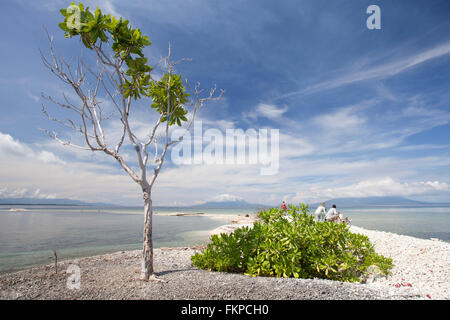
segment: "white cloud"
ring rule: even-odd
[[[109,0],[103,0],[100,5],[103,13],[106,14],[110,14],[118,18],[121,17],[125,17],[119,12],[118,12],[116,7],[113,1]],[[92,9],[95,10],[94,8],[96,8],[96,5],[92,5]]]
[[[219,119],[221,120],[216,120],[204,117],[205,116],[197,116],[195,122],[201,121],[204,128],[205,129],[211,128],[215,128],[220,130],[226,133],[226,129],[231,129],[235,128],[236,122],[231,120]]]
[[[395,75],[433,59],[441,57],[450,53],[450,43],[445,43],[435,47],[400,59],[375,66],[366,68],[364,70],[354,71],[333,79],[324,81],[307,87],[303,89],[285,94],[277,98],[284,98],[299,94],[306,94],[339,87],[358,82],[367,80],[387,78]]]
[[[112,167],[115,163],[112,159],[96,158],[96,162],[88,158],[80,158],[83,162],[75,157],[68,157],[69,161],[64,161],[55,153],[45,150],[37,144],[26,144],[15,139],[9,134],[0,133],[0,167],[4,169],[0,171],[0,197],[64,198],[94,202],[107,202],[129,204],[135,205],[140,196],[137,187],[122,169]],[[61,147],[61,150],[74,151],[69,147]],[[91,154],[90,152],[78,151],[79,154]],[[52,144],[43,144],[47,147]]]
[[[254,107],[251,111],[243,113],[243,118],[248,121],[252,123],[258,119],[265,118],[271,120],[275,122],[285,122],[289,120],[282,116],[288,111],[288,107],[280,107],[273,104],[261,103]]]
[[[234,202],[239,201],[244,199],[242,198],[234,195],[226,194],[220,194],[212,199],[212,201],[219,202]]]
[[[244,165],[209,165],[165,166],[155,186],[154,201],[155,205],[190,204],[206,199],[218,201],[234,201],[240,198],[252,203],[277,204],[281,199],[320,200],[329,198],[347,196],[392,195],[436,195],[445,200],[449,198],[449,175],[419,177],[416,170],[450,165],[450,159],[445,157],[428,157],[413,159],[386,158],[366,160],[358,160],[351,158],[292,158],[285,156],[280,160],[280,172],[273,176],[260,176],[260,166]],[[3,152],[0,155],[0,167],[9,168],[0,172],[1,189],[3,193],[16,196],[24,195],[38,197],[48,197],[67,198],[95,202],[110,202],[128,205],[139,205],[141,199],[139,187],[118,167],[111,167],[115,162],[111,159],[103,159],[95,161],[80,161],[74,158],[66,163],[35,161],[30,158]],[[289,141],[292,149],[296,140]],[[315,178],[310,182],[310,176]]]
[[[450,158],[443,156],[408,159],[388,157],[365,158],[354,152],[376,148],[374,144],[390,144],[389,137],[395,136],[396,129],[386,133],[375,123],[369,122],[366,112],[371,103],[361,103],[360,105],[338,108],[315,118],[300,131],[294,124],[286,123],[280,130],[280,172],[274,176],[260,176],[260,165],[209,165],[173,166],[169,162],[165,165],[157,182],[154,192],[154,205],[192,204],[205,199],[233,199],[237,195],[248,202],[270,204],[276,203],[281,199],[292,199],[298,191],[298,197],[322,198],[334,197],[340,194],[371,194],[396,192],[407,195],[406,189],[417,190],[418,194],[435,194],[443,199],[448,198],[448,182],[450,178],[447,174],[422,176],[419,171],[450,165]],[[25,144],[8,135],[0,133],[0,166],[7,167],[12,163],[16,165],[10,170],[1,172],[0,179],[11,192],[19,192],[26,186],[30,195],[38,189],[40,194],[89,201],[112,202],[126,204],[140,204],[140,192],[137,187],[112,159],[98,153],[84,152],[61,146],[50,140],[43,144]],[[143,137],[149,131],[150,115],[142,110],[133,120],[133,126]],[[418,109],[410,109],[411,117],[421,121],[414,130],[426,128],[438,117],[443,118],[442,113],[431,116],[411,116],[420,113]],[[338,130],[328,130],[327,126],[321,126],[314,122],[326,119],[326,124],[347,122],[346,126]],[[222,130],[237,125],[232,119],[216,123]],[[352,152],[352,157],[326,157],[347,150]],[[204,118],[205,127],[216,125],[211,118]],[[112,123],[107,129],[114,134],[117,130]],[[345,131],[350,127],[363,130]],[[391,177],[393,181],[384,181],[384,177]],[[408,184],[403,181],[423,181]],[[344,133],[337,138],[336,131]],[[398,109],[397,113],[402,115],[403,109]],[[66,162],[61,161],[63,155]],[[34,155],[27,158],[26,154]]]
[[[62,164],[66,163],[54,154],[48,151],[44,150],[37,150],[33,149],[26,144],[25,144],[13,139],[12,135],[1,133],[0,131],[0,153],[9,154],[36,160],[47,163],[57,163]]]
[[[421,144],[419,145],[410,145],[406,146],[398,147],[398,150],[407,151],[426,150],[441,149],[445,149],[450,148],[450,144],[445,145],[427,144]]]
[[[1,189],[0,187],[0,198],[25,198],[46,199],[51,199],[55,198],[55,195],[53,194],[42,193],[40,188],[39,190],[39,188],[32,190],[27,189],[29,188],[21,188],[11,189],[6,187],[2,187]]]
[[[331,113],[321,115],[314,118],[312,122],[316,125],[332,132],[339,130],[352,130],[365,124],[367,120],[365,117],[360,116],[356,114],[356,107],[345,107],[337,110]]]
[[[274,120],[279,119],[283,116],[282,115],[288,110],[287,106],[282,108],[272,104],[267,104],[261,103],[256,106],[254,116],[257,117],[263,117]]]
[[[137,185],[128,177],[124,171],[118,168],[112,173],[108,173],[101,164],[82,162],[68,162],[64,164],[35,161],[29,158],[12,156],[13,155],[0,154],[0,167],[8,169],[0,171],[0,186],[3,190],[2,196],[16,197],[59,198],[66,198],[91,202],[107,202],[128,205],[138,205],[141,198]]]
[[[99,4],[99,1],[86,0],[82,2],[85,7],[89,7],[91,12],[96,10],[97,6],[99,6],[104,14],[111,14],[117,17],[123,16],[117,11],[115,3],[117,1],[107,0],[102,0]],[[66,8],[70,5],[70,2],[63,0],[50,0],[35,2],[35,3],[27,1],[20,0],[23,6],[28,6],[32,5],[34,7],[42,10],[43,9],[51,11],[56,11],[61,9]],[[76,4],[78,3],[74,1]]]
[[[311,154],[317,150],[315,146],[310,143],[307,139],[293,135],[286,134],[280,133],[280,145],[279,149],[281,158],[288,158],[299,157]]]
[[[297,193],[291,200],[292,202],[307,201],[321,201],[333,198],[352,197],[388,196],[411,196],[424,195],[436,192],[449,192],[450,190],[449,186],[446,182],[434,181],[426,181],[400,182],[388,176],[384,178],[365,180],[345,186],[329,188],[312,187],[306,190]]]
[[[380,113],[382,102],[374,99],[362,101],[358,104],[336,108],[315,116],[311,119],[304,121],[303,126],[297,126],[286,123],[283,128],[283,132],[289,132],[292,137],[301,137],[303,141],[315,147],[315,155],[330,155],[348,152],[355,154],[360,152],[381,150],[398,146],[410,136],[450,122],[450,112],[433,107],[429,107],[420,96],[408,98],[405,102],[406,106]]]

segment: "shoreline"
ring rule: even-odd
[[[251,277],[240,274],[213,272],[194,268],[190,257],[205,246],[154,249],[155,272],[165,283],[139,281],[141,250],[123,251],[60,261],[58,265],[59,272],[55,275],[54,264],[48,264],[11,272],[0,274],[0,299],[195,299],[276,299],[298,300],[303,299],[376,300],[431,299],[450,300],[450,243],[438,240],[428,240],[386,232],[366,229],[351,225],[350,231],[368,235],[377,252],[393,259],[394,266],[389,276],[369,280],[366,284],[317,279],[290,279],[263,277]],[[255,220],[255,216],[248,217],[225,215],[234,222],[212,230],[208,233],[229,232],[243,225],[249,225]],[[71,264],[79,265],[81,272],[81,290],[72,290],[67,288],[67,267]],[[216,217],[221,220],[226,217]]]
[[[211,229],[188,231],[180,233],[183,238],[186,234],[200,239],[197,241],[190,241],[184,238],[189,244],[181,243],[177,245],[164,244],[154,247],[156,248],[185,247],[196,246],[206,242],[211,234],[212,230],[216,230],[220,232],[228,232],[225,230],[220,230],[223,226],[225,229],[227,225],[231,224],[235,227],[240,227],[240,222],[248,223],[250,221],[254,221],[255,219],[245,217],[246,213],[236,214],[219,214],[201,213],[168,212],[170,213],[158,213],[153,215],[160,216],[173,217],[177,216],[198,217],[203,217],[221,222],[221,224],[215,229]],[[108,254],[120,251],[136,250],[142,247],[142,242],[132,243],[134,244],[129,243],[122,245],[105,245],[102,250],[98,250],[97,247],[82,247],[75,253],[68,253],[63,250],[57,250],[58,254],[58,260],[62,261],[94,256],[99,255]],[[0,270],[0,275],[16,272],[46,265],[47,257],[42,261],[31,261],[24,265],[20,265],[4,270]],[[48,256],[53,256],[50,250],[42,250],[48,252]],[[136,248],[122,248],[127,246]],[[250,214],[250,217],[255,216],[254,214]]]

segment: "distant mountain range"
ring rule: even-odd
[[[334,204],[338,207],[354,207],[377,206],[450,206],[450,203],[433,203],[413,200],[401,197],[389,196],[383,196],[381,197],[358,197],[338,198],[330,199],[325,201],[326,207],[329,208]],[[208,202],[193,206],[195,208],[260,208],[279,207],[282,203],[271,205],[254,204],[241,200],[235,200],[233,201],[226,201]],[[315,208],[321,203],[319,203],[308,204],[310,208]]]
[[[376,206],[450,206],[450,203],[435,203],[418,201],[400,197],[387,196],[383,197],[366,197],[338,198],[326,200],[325,203],[327,208],[331,207],[334,203],[338,207],[353,207]],[[2,198],[0,201],[0,205],[64,205],[87,206],[117,206],[112,204],[98,202],[92,203],[69,199],[48,199],[26,198]],[[243,200],[235,200],[233,201],[213,201],[191,206],[191,208],[259,208],[278,207],[282,204],[266,205],[249,203]],[[309,208],[316,208],[321,202],[309,204]]]
[[[2,205],[66,205],[89,206],[115,206],[111,204],[102,203],[98,202],[99,203],[90,203],[77,200],[67,199],[49,199],[27,198],[1,198],[0,203]]]
[[[350,207],[373,206],[436,206],[450,206],[450,203],[434,203],[418,201],[405,198],[401,197],[387,196],[383,196],[381,197],[360,197],[342,198],[330,199],[325,202],[327,208],[331,207],[334,203],[338,207]],[[318,206],[321,202],[318,203],[310,204],[310,207],[314,207]]]
[[[116,205],[105,203],[90,203],[77,200],[67,199],[49,199],[27,198],[2,198],[0,201],[0,205],[64,205],[87,206],[114,206]],[[193,208],[257,208],[264,207],[264,205],[254,204],[249,203],[243,200],[236,200],[234,201],[208,202],[202,204],[191,206]]]

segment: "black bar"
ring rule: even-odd
[[[372,300],[368,301],[356,300],[305,301],[265,300],[176,300],[146,301],[142,300],[136,301],[99,300],[95,301],[89,300],[66,301],[58,300],[49,300],[43,301],[30,300],[26,301],[0,301],[1,312],[7,312],[8,307],[15,317],[23,312],[32,312],[37,314],[46,315],[53,313],[53,308],[61,309],[55,313],[61,316],[68,315],[72,317],[90,317],[96,313],[103,318],[107,316],[116,316],[122,314],[128,314],[127,319],[131,319],[135,313],[144,314],[146,319],[156,319],[157,317],[163,319],[278,319],[284,316],[290,316],[285,319],[293,319],[330,316],[333,320],[336,316],[341,317],[360,318],[370,316],[378,317],[411,316],[428,309],[437,312],[441,308],[448,307],[448,301],[407,300],[403,301]]]

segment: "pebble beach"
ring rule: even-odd
[[[139,280],[141,250],[127,251],[62,261],[58,263],[58,274],[53,263],[12,273],[0,274],[0,299],[84,299],[88,300],[107,299],[142,299],[157,300],[162,299],[223,300],[227,299],[240,300],[262,300],[267,299],[278,300],[450,300],[450,244],[436,239],[428,240],[352,226],[350,231],[367,235],[374,245],[377,252],[393,259],[394,268],[387,277],[370,277],[363,283],[348,283],[319,279],[291,279],[264,277],[251,277],[240,274],[213,272],[199,269],[193,266],[190,257],[204,247],[159,248],[154,250],[154,264],[157,277],[164,281],[158,282],[144,282]],[[80,267],[80,289],[68,288],[67,284],[70,274],[66,273],[70,264]],[[230,232],[236,228],[245,225],[251,225],[251,218],[241,217],[229,224],[211,231],[210,233]]]

